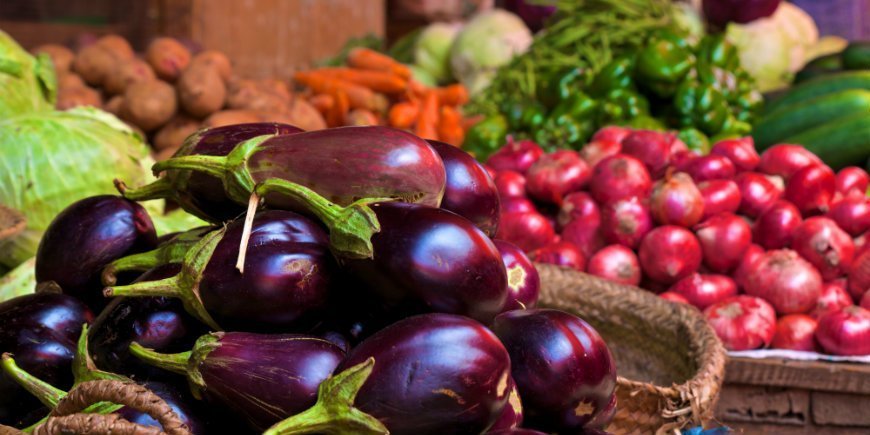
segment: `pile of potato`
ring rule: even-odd
[[[116,35],[106,35],[75,53],[65,46],[54,44],[43,45],[34,49],[34,53],[46,53],[53,59],[58,78],[58,106],[61,110],[84,105],[100,107],[116,115],[145,134],[150,139],[157,160],[168,158],[181,146],[183,139],[200,127],[263,121],[285,122],[310,130],[325,128],[326,124],[321,114],[303,98],[295,98],[285,82],[276,79],[248,80],[234,76],[230,60],[220,51],[208,50],[195,53],[173,38],[158,38],[152,41],[143,55],[137,55],[125,39]]]

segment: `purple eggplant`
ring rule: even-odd
[[[503,312],[519,309],[527,309],[536,307],[540,291],[540,277],[534,265],[522,249],[512,243],[501,240],[493,240],[500,253],[507,272],[507,298],[501,310]]]
[[[149,364],[187,376],[195,395],[221,404],[236,411],[255,428],[262,430],[286,417],[302,412],[315,403],[320,383],[325,380],[345,357],[345,353],[334,344],[318,337],[294,334],[271,335],[235,332],[207,334],[198,340],[192,351],[174,354],[161,354],[133,343],[130,348],[132,353]]]
[[[54,385],[69,388],[73,381],[71,366],[82,325],[93,320],[92,312],[80,301],[69,295],[45,292],[16,297],[0,304],[0,353],[6,352],[14,355],[23,368]],[[0,372],[0,424],[10,425],[18,427],[31,423],[44,416],[47,411],[40,403],[5,375]]]
[[[529,426],[550,432],[571,433],[591,429],[601,429],[610,422],[596,417],[607,412],[613,398],[616,384],[616,367],[608,347],[595,330],[585,322],[577,317],[561,311],[549,309],[533,309],[529,310],[516,310],[500,314],[493,323],[493,330],[510,353],[512,365],[512,376],[516,383],[523,401],[525,421]]]
[[[415,204],[395,202],[376,203],[371,207],[383,229],[371,238],[375,257],[367,259],[344,259],[344,265],[382,298],[392,304],[421,304],[429,311],[466,315],[487,324],[501,309],[507,296],[507,278],[501,256],[493,242],[467,219],[446,210]]]
[[[125,197],[135,200],[143,200],[165,198],[174,200],[186,211],[207,221],[218,223],[236,218],[244,212],[244,207],[227,196],[224,190],[222,178],[203,172],[180,169],[169,171],[157,181],[147,186],[137,189],[123,189]],[[303,130],[291,125],[278,123],[267,123],[263,122],[231,125],[200,130],[188,137],[173,157],[192,156],[226,156],[235,149],[239,143],[260,136],[286,135],[299,133]]]
[[[474,320],[460,316],[445,314],[425,314],[404,319],[380,331],[356,347],[336,370],[336,374],[322,385],[317,405],[272,427],[266,434],[341,433],[384,433],[387,429],[392,435],[457,434],[479,434],[492,425],[501,414],[508,401],[510,390],[510,360],[504,347],[493,333]]]
[[[105,294],[111,296],[166,296],[180,298],[188,312],[204,323],[215,329],[267,332],[299,331],[311,325],[328,303],[335,266],[326,234],[318,224],[307,218],[289,211],[273,210],[257,214],[254,220],[244,264],[244,274],[235,268],[244,224],[240,219],[231,223],[226,228],[209,233],[188,251],[180,274],[165,279],[105,288]]]
[[[495,236],[498,226],[500,205],[498,192],[493,180],[484,166],[468,153],[455,146],[442,142],[431,140],[427,140],[443,160],[446,173],[446,187],[443,199],[441,203],[441,208],[452,211],[468,219],[490,237]]]
[[[147,379],[159,379],[165,376],[166,372],[142,363],[130,354],[128,349],[130,344],[135,341],[146,347],[169,353],[179,352],[191,348],[198,337],[208,332],[206,327],[186,312],[180,300],[172,298],[158,297],[132,297],[130,298],[118,298],[112,301],[95,320],[90,330],[90,353],[97,367],[110,372],[135,376]],[[148,271],[138,278],[137,282],[153,281],[170,277],[178,273],[182,267],[178,264],[167,264]]]
[[[503,431],[508,431],[520,427],[523,422],[523,414],[522,405],[518,389],[512,378],[510,380],[510,390],[509,399],[501,414],[487,432],[488,434]]]
[[[500,430],[487,432],[487,435],[550,435],[547,433],[543,432],[532,429],[522,428],[511,428]],[[587,435],[585,431],[580,433],[583,435]]]
[[[95,312],[99,312],[108,302],[101,294],[102,287],[100,277],[103,268],[112,261],[127,255],[152,249],[156,246],[157,238],[153,223],[145,210],[138,203],[116,196],[104,195],[86,198],[72,204],[56,216],[45,232],[37,250],[35,271],[37,282],[53,281],[59,285],[63,292],[81,299]]]

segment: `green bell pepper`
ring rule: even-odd
[[[501,111],[505,116],[509,126],[509,130],[513,132],[520,131],[532,131],[541,126],[546,118],[546,108],[539,102],[531,100],[532,101],[514,101],[507,104]]]
[[[598,121],[600,126],[632,118],[649,113],[649,104],[645,97],[634,91],[627,89],[613,89],[599,102]]]
[[[508,131],[508,124],[506,118],[501,115],[492,115],[471,127],[467,133],[463,145],[463,149],[473,155],[480,161],[484,161],[491,154],[500,148],[505,142]]]
[[[665,98],[673,96],[677,88],[691,70],[695,60],[694,56],[686,40],[675,34],[667,31],[661,31],[651,39],[651,43],[644,48],[638,53],[635,72],[635,81],[659,96]]]
[[[687,127],[678,131],[677,137],[685,143],[690,150],[695,151],[702,155],[708,154],[710,150],[710,143],[708,137],[702,132],[697,129],[691,127]]]
[[[534,133],[535,142],[537,143],[548,152],[552,151],[559,148],[570,148],[579,149],[595,131],[595,126],[591,119],[583,120],[579,120],[565,114],[555,117],[548,118],[542,127]]]
[[[544,83],[539,84],[541,90],[538,95],[539,99],[546,106],[552,108],[556,106],[576,92],[581,92],[587,83],[588,77],[584,68],[571,68],[548,77]]]
[[[603,97],[613,90],[620,89],[633,89],[634,83],[632,78],[635,62],[633,58],[628,56],[623,56],[614,59],[603,68],[596,74],[589,87],[589,92],[592,96],[599,97]]]
[[[679,123],[684,127],[694,127],[709,135],[715,135],[722,131],[726,121],[731,115],[724,96],[712,86],[692,80],[688,80],[681,84],[674,97],[673,104],[679,116]]]

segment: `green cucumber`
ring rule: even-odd
[[[870,71],[846,71],[848,72],[836,73],[814,78],[795,86],[788,92],[781,97],[766,104],[765,113],[770,113],[782,107],[827,94],[848,89],[861,89],[870,90]]]
[[[870,90],[849,89],[824,95],[782,107],[763,117],[756,123],[752,135],[757,148],[761,150],[780,142],[784,139],[815,127],[852,114],[865,113],[870,113]]]
[[[850,43],[842,53],[843,62],[843,66],[847,69],[853,70],[870,69],[870,41],[855,41]]]
[[[864,164],[870,154],[870,113],[865,113],[845,117],[801,133],[786,139],[784,142],[797,144],[801,145],[818,156],[835,171],[847,166]]]
[[[794,82],[796,84],[804,82],[814,78],[843,71],[843,60],[840,53],[835,53],[823,56],[814,59],[808,63],[795,75]]]

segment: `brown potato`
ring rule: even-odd
[[[265,121],[261,115],[256,112],[248,110],[224,110],[214,113],[204,120],[203,127],[217,127],[221,126],[245,123],[260,122]]]
[[[190,67],[202,64],[211,66],[217,70],[224,83],[228,83],[232,76],[232,66],[227,56],[222,52],[215,50],[206,50],[195,55],[190,63]]]
[[[104,90],[110,94],[123,94],[127,87],[138,82],[155,80],[156,76],[149,64],[139,59],[133,58],[115,64],[112,73],[107,76],[104,81]]]
[[[195,64],[185,70],[178,79],[177,86],[181,106],[190,115],[197,118],[203,118],[221,109],[226,101],[226,87],[216,67],[206,64]]]
[[[292,94],[286,82],[279,79],[262,79],[258,81],[258,87],[266,92],[277,96],[289,102],[292,98]]]
[[[82,49],[75,58],[73,62],[73,68],[89,85],[96,86],[102,85],[106,77],[111,73],[115,63],[117,62],[112,52],[99,45],[95,44]]]
[[[121,111],[123,106],[123,96],[119,95],[116,95],[112,97],[104,104],[103,109],[117,116],[121,115]]]
[[[162,37],[154,40],[148,47],[145,56],[146,59],[160,78],[167,81],[174,82],[188,65],[191,59],[191,55],[189,50],[176,40],[172,38]]]
[[[96,42],[96,45],[100,45],[109,51],[119,60],[134,59],[135,54],[129,42],[124,38],[115,34],[109,34],[99,38]]]
[[[55,70],[57,73],[69,71],[71,67],[75,54],[68,48],[64,46],[56,44],[46,44],[38,46],[31,51],[35,54],[44,53],[50,57],[54,65]]]
[[[176,150],[181,146],[186,138],[198,130],[200,125],[199,121],[183,115],[177,115],[160,129],[155,135],[152,144],[155,150],[160,151],[169,149]]]
[[[168,122],[177,111],[177,100],[174,88],[166,82],[155,80],[146,82],[139,82],[131,85],[125,90],[121,113],[122,117],[147,132],[155,130]]]
[[[81,77],[77,74],[73,72],[68,71],[58,75],[58,90],[77,88],[86,86],[84,82]]]
[[[275,112],[285,111],[288,100],[274,93],[267,91],[261,83],[251,80],[235,80],[230,83],[227,106],[232,109],[243,109],[256,111]]]
[[[66,110],[74,107],[85,106],[102,107],[102,102],[99,92],[92,88],[85,86],[80,87],[61,89],[58,93],[56,107],[59,110]]]
[[[167,160],[172,157],[178,150],[178,148],[166,148],[159,151],[155,149],[156,153],[153,153],[153,157],[156,162]]]
[[[294,98],[288,107],[288,114],[290,119],[289,123],[307,131],[323,129],[327,127],[326,123],[321,113],[308,102],[301,98]]]

